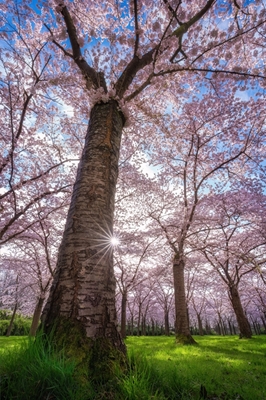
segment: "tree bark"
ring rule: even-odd
[[[156,335],[155,334],[155,326],[154,319],[151,319],[152,327],[151,328],[152,332],[152,336]]]
[[[121,329],[120,333],[122,338],[125,338],[126,336],[126,315],[127,297],[127,293],[126,291],[122,293],[121,310]]]
[[[9,337],[11,334],[12,329],[16,313],[18,305],[16,301],[15,305],[11,318],[9,325],[7,330],[6,337]]]
[[[174,286],[175,298],[175,329],[176,339],[177,343],[188,344],[192,344],[196,343],[192,336],[190,332],[189,326],[187,309],[186,300],[185,286],[184,271],[184,262],[182,258],[181,259],[177,253],[174,258],[173,267]]]
[[[230,334],[231,335],[233,335],[233,332],[231,323],[229,319],[228,318],[228,323]]]
[[[35,336],[38,328],[39,323],[45,297],[40,296],[37,302],[34,312],[32,322],[30,329],[29,336]]]
[[[199,335],[202,336],[204,335],[203,328],[202,320],[201,317],[200,313],[197,313],[198,327],[199,331]]]
[[[245,315],[241,302],[241,301],[237,287],[237,286],[232,284],[229,288],[229,294],[230,298],[236,317],[240,333],[239,334],[240,338],[250,338],[252,337],[252,333],[250,325],[246,316]]]
[[[94,354],[95,362],[100,361],[101,357],[108,358],[113,349],[125,354],[125,346],[118,331],[115,304],[115,284],[113,264],[113,251],[110,240],[113,233],[113,222],[115,191],[118,174],[118,165],[120,144],[124,119],[118,108],[118,104],[113,100],[106,103],[95,104],[91,112],[90,121],[85,141],[85,145],[78,169],[62,242],[60,248],[55,275],[50,294],[42,315],[42,324],[45,332],[49,333],[56,323],[55,333],[60,341],[65,334],[67,343],[73,339],[69,336],[72,331],[76,341],[80,336],[80,342],[84,343],[84,352]],[[104,374],[93,365],[96,374]],[[88,351],[90,342],[93,350]],[[107,349],[102,355],[103,347]],[[74,344],[71,351],[75,351]]]
[[[170,331],[169,316],[169,310],[167,306],[168,305],[165,305],[164,309],[164,313],[165,329],[165,335],[168,336],[170,335]]]
[[[137,336],[140,336],[141,334],[141,309],[142,305],[140,303],[138,306],[138,313],[137,328]]]
[[[263,316],[261,316],[261,320],[264,327],[266,333],[266,321]]]

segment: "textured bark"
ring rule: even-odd
[[[197,313],[198,327],[199,331],[199,335],[202,336],[204,335],[203,328],[202,320],[201,317],[200,313]]]
[[[152,327],[151,331],[152,329],[152,336],[156,335],[155,334],[155,324],[153,319],[151,319]]]
[[[231,335],[233,335],[233,331],[231,323],[229,319],[228,318],[228,323],[230,334]]]
[[[174,258],[173,267],[174,286],[175,296],[175,330],[176,338],[177,342],[185,344],[191,344],[196,343],[190,333],[188,317],[186,301],[185,285],[184,272],[184,263],[183,259],[176,254]]]
[[[169,316],[169,310],[167,306],[165,306],[164,309],[164,314],[165,330],[165,335],[168,336],[170,335],[170,331]]]
[[[32,322],[30,329],[29,335],[31,336],[35,336],[38,328],[39,323],[42,310],[44,302],[44,297],[41,297],[39,298],[34,311]]]
[[[122,293],[121,310],[121,329],[120,334],[121,332],[121,337],[124,338],[126,337],[126,313],[127,297],[127,293],[126,291]]]
[[[140,336],[141,334],[141,304],[139,304],[138,307],[138,313],[137,328],[137,336]]]
[[[250,338],[252,337],[252,333],[250,325],[246,316],[245,315],[241,302],[241,301],[238,290],[236,285],[231,285],[229,288],[229,293],[231,302],[236,316],[240,334],[239,333],[240,338]]]
[[[58,327],[62,321],[71,321],[85,333],[86,337],[95,340],[99,338],[107,338],[113,347],[124,352],[125,348],[117,329],[117,322],[115,306],[115,283],[113,267],[113,256],[110,241],[113,231],[113,220],[115,191],[118,173],[118,166],[120,143],[124,120],[115,101],[97,104],[92,109],[85,145],[78,169],[62,242],[60,247],[57,266],[53,283],[48,300],[43,312],[42,321],[45,332],[49,332],[56,321]]]
[[[261,316],[261,320],[265,330],[266,332],[266,321],[263,316]]]
[[[6,337],[9,337],[11,333],[15,317],[18,305],[17,302],[16,302],[12,315],[9,325],[7,330]]]
[[[208,321],[205,321],[205,330],[207,335],[210,335],[211,333],[211,329],[209,324]]]

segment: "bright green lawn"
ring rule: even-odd
[[[109,398],[116,400],[198,400],[202,399],[215,400],[266,400],[266,335],[261,335],[249,340],[241,340],[235,336],[219,337],[215,336],[195,337],[198,342],[198,346],[184,346],[176,345],[173,337],[130,337],[126,339],[131,366],[130,373],[118,382],[120,388],[108,392]],[[90,394],[86,386],[81,396],[77,397],[77,385],[73,379],[73,368],[45,353],[42,347],[31,346],[27,361],[25,366],[25,358],[26,354],[22,353],[22,359],[16,347],[28,341],[27,337],[0,337],[0,367],[9,374],[13,371],[16,378],[15,385],[10,381],[12,393],[20,393],[2,398],[6,400],[15,399],[22,400],[39,400],[51,395],[53,399],[68,400],[89,400],[102,399],[106,400],[107,392],[98,391],[94,388]],[[11,352],[6,360],[2,350],[10,349],[13,355],[17,354],[18,358],[12,361]],[[11,364],[7,367],[10,358]]]
[[[4,350],[13,348],[14,347],[19,346],[23,343],[28,340],[28,337],[26,336],[12,336],[8,337],[0,336],[0,351],[4,351]]]
[[[207,390],[208,398],[215,399],[219,398],[223,399],[266,400],[266,335],[257,336],[250,340],[241,340],[236,336],[229,336],[223,337],[213,336],[195,337],[199,346],[177,346],[174,342],[174,337],[131,337],[127,338],[126,343],[130,353],[132,352],[143,355],[150,361],[152,366],[157,370],[165,384],[169,381],[170,386],[173,379],[179,379],[184,387],[190,387],[190,393],[200,393],[200,388],[202,384]]]

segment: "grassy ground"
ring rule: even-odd
[[[82,387],[75,377],[75,367],[61,356],[54,355],[52,347],[43,347],[42,343],[37,340],[34,344],[25,337],[0,337],[0,400],[90,400],[94,399],[133,400],[196,400],[204,399],[215,400],[266,400],[266,336],[256,336],[251,340],[240,340],[235,336],[220,337],[214,336],[196,337],[198,346],[177,346],[174,341],[174,337],[130,337],[126,340],[129,356],[130,370],[128,375],[118,380],[115,387],[94,387],[88,382]]]
[[[26,336],[9,336],[11,337],[0,336],[0,352],[2,352],[8,349],[11,349],[15,347],[20,347],[21,345],[22,344],[28,341],[28,337]]]
[[[236,336],[228,336],[224,337],[216,336],[195,337],[199,346],[176,346],[174,338],[162,337],[129,337],[126,341],[130,353],[143,356],[148,360],[158,376],[159,388],[174,386],[174,382],[179,381],[181,390],[187,391],[187,395],[191,395],[193,399],[198,399],[200,393],[202,398],[223,399],[266,400],[266,336],[257,336],[250,340],[241,340]]]

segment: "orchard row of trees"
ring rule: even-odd
[[[147,326],[163,326],[167,335],[175,320],[182,321],[182,316],[174,314],[183,312],[175,302],[174,291],[181,283],[185,290],[177,289],[185,298],[187,331],[194,325],[202,334],[204,325],[222,332],[226,323],[228,332],[233,332],[233,326],[241,336],[251,337],[251,325],[256,333],[259,326],[265,329],[266,306],[265,289],[265,210],[264,179],[265,138],[264,115],[260,102],[245,101],[241,99],[229,103],[226,94],[217,99],[210,89],[200,100],[197,96],[179,112],[181,135],[177,131],[178,140],[170,135],[161,122],[159,126],[163,146],[158,153],[153,142],[144,148],[138,142],[134,131],[126,137],[125,150],[121,156],[120,171],[116,200],[115,231],[117,242],[110,242],[111,234],[103,232],[102,258],[110,247],[115,246],[114,262],[117,285],[117,306],[120,316],[122,337],[126,332],[147,334]],[[37,200],[34,205],[35,213],[30,213],[31,227],[26,220],[26,212],[19,221],[19,235],[14,227],[2,238],[4,243],[1,260],[2,282],[1,307],[19,305],[28,314],[34,314],[32,333],[36,331],[44,302],[50,288],[55,269],[58,249],[63,230],[66,206],[69,202],[70,192],[64,192],[61,196],[50,194],[47,199]],[[54,175],[46,174],[25,184],[30,201],[30,188],[44,179],[46,185],[54,185]],[[73,183],[73,177],[68,169],[62,171],[61,180]],[[175,269],[181,253],[183,258],[182,274],[175,277]],[[173,124],[176,117],[174,107],[165,117]],[[9,199],[19,197],[15,190],[9,193]],[[212,109],[212,117],[204,110]],[[158,116],[158,122],[163,121],[163,116]],[[148,107],[141,112],[148,114]]]
[[[197,317],[199,331],[203,322],[222,327],[222,320],[232,321],[234,313],[241,336],[251,337],[250,322],[265,324],[265,65],[266,10],[263,0],[204,0],[198,1],[164,0],[160,1],[140,0],[98,2],[90,1],[37,1],[30,4],[25,0],[1,3],[0,12],[1,49],[0,53],[1,141],[0,177],[1,217],[0,225],[2,304],[7,304],[11,282],[16,303],[26,295],[29,310],[34,308],[34,333],[46,297],[47,301],[42,314],[42,326],[47,334],[55,327],[60,342],[66,332],[83,338],[85,362],[89,345],[101,359],[100,347],[106,356],[114,348],[121,357],[126,349],[117,329],[116,292],[121,316],[121,332],[124,337],[127,318],[137,320],[137,330],[148,320],[164,321],[165,329],[174,320],[177,341],[194,343],[190,329],[191,321]]]

